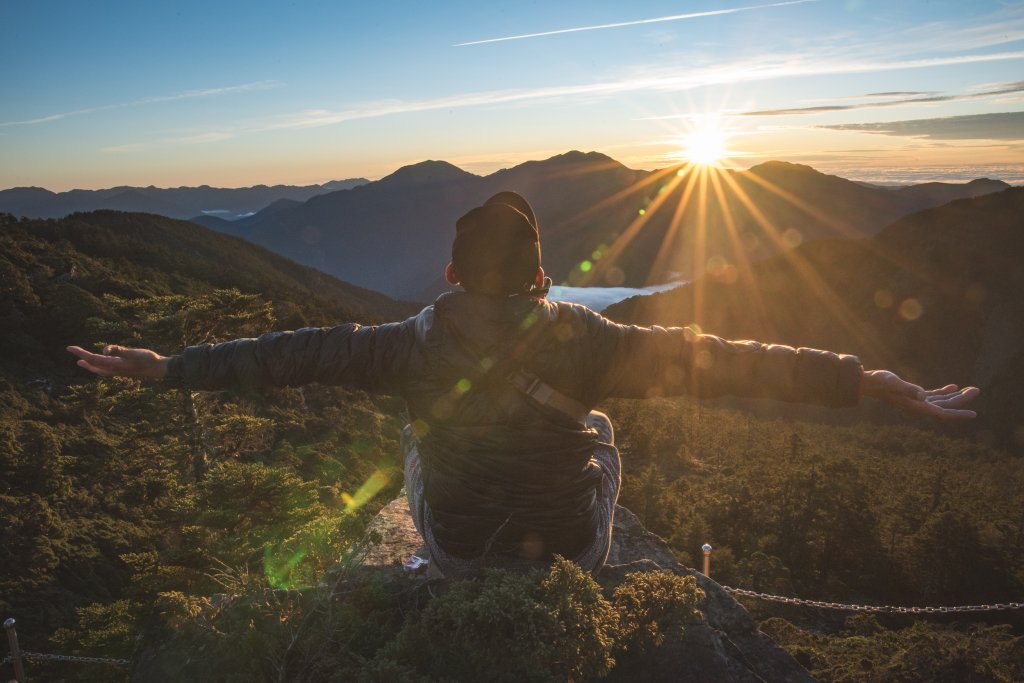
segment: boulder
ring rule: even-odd
[[[646,530],[634,514],[622,506],[616,506],[611,548],[607,563],[597,578],[604,587],[614,586],[631,572],[664,569],[683,576],[695,576],[705,596],[701,609],[703,617],[699,623],[688,625],[682,637],[669,636],[661,646],[644,654],[621,659],[606,681],[706,681],[747,683],[760,681],[781,682],[811,682],[815,680],[795,659],[760,631],[748,611],[717,583],[702,574],[679,563],[662,539]],[[409,513],[407,501],[404,495],[386,505],[368,526],[367,533],[370,539],[361,562],[366,567],[394,567],[402,564],[413,555],[426,556],[426,551]]]

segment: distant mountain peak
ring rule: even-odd
[[[612,158],[602,153],[593,151],[589,152],[584,152],[577,150],[572,150],[549,158],[547,162],[565,162],[569,163],[592,162],[600,162],[604,163],[611,162],[615,162]]]
[[[968,186],[978,186],[1007,188],[1011,187],[1011,185],[1003,181],[996,179],[992,179],[985,177],[987,178],[977,178],[972,180],[967,183]]]
[[[395,185],[450,182],[474,178],[478,177],[446,161],[428,160],[414,164],[404,166],[379,181],[380,184]]]
[[[287,198],[282,198],[277,200],[276,200],[262,209],[259,213],[271,213],[296,206],[301,205],[303,202]]]
[[[625,169],[626,167],[618,161],[602,153],[596,152],[584,152],[577,150],[573,150],[553,156],[543,160],[533,160],[522,163],[510,169],[503,169],[494,173],[491,177],[495,177],[512,172],[519,172],[523,171],[534,172],[539,169],[557,172],[563,172],[564,167],[587,166],[597,168],[618,168]]]
[[[802,173],[818,175],[824,175],[819,171],[810,166],[806,165],[776,160],[770,160],[749,168],[749,172],[758,174],[786,172],[793,173]]]
[[[333,180],[323,183],[321,186],[326,189],[333,191],[348,189],[367,184],[370,180],[360,177],[358,178],[352,178],[341,180]]]

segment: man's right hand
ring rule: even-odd
[[[95,354],[76,346],[67,347],[68,351],[79,358],[77,364],[95,374],[103,376],[116,376],[140,379],[159,379],[166,376],[169,359],[147,349],[135,349],[112,345],[107,345],[101,354]]]

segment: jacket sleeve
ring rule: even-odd
[[[172,357],[168,369],[167,381],[194,389],[221,389],[234,387],[259,388],[278,386],[297,386],[312,383],[346,386],[376,393],[399,393],[404,376],[405,364],[412,341],[410,326],[407,321],[376,326],[349,324],[328,328],[305,328],[295,331],[269,333],[256,338],[241,339],[214,345],[208,344],[189,347],[180,355]]]
[[[862,367],[857,357],[813,349],[746,341],[728,341],[715,336],[697,333],[689,328],[673,328],[625,326],[597,316],[590,323],[598,328],[589,338],[595,341],[590,355],[596,365],[593,370],[598,383],[594,388],[599,398],[614,396],[632,398],[686,394],[702,397],[726,395],[767,398],[837,407],[856,405],[859,399]]]

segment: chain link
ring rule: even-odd
[[[909,607],[903,606],[881,606],[859,605],[810,600],[799,598],[774,595],[743,589],[724,586],[722,588],[732,594],[788,604],[847,611],[878,613],[907,614],[925,614],[996,611],[1024,609],[1024,603],[1000,603],[988,605],[944,606]]]
[[[114,665],[129,665],[131,660],[107,658],[78,656],[57,654],[52,654],[22,651],[21,657],[27,659],[39,659],[55,661],[83,663],[109,664]],[[8,656],[4,661],[5,663],[12,658]]]

